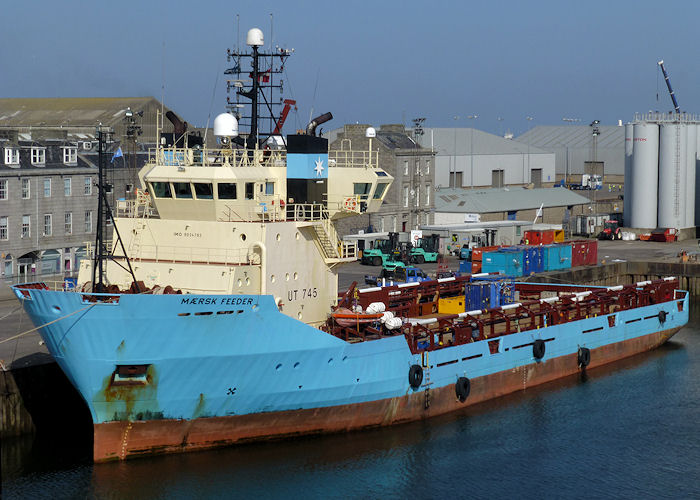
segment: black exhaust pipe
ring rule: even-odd
[[[333,117],[332,113],[328,112],[315,118],[307,125],[306,132],[307,135],[315,136],[315,130],[317,126],[322,124],[332,119]]]

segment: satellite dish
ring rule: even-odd
[[[264,46],[264,39],[263,32],[257,28],[253,28],[248,31],[246,40],[246,44],[250,46]]]
[[[223,113],[216,116],[214,123],[214,136],[221,137],[232,138],[238,136],[238,123],[235,117],[229,113]]]

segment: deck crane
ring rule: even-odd
[[[680,109],[676,99],[670,83],[669,77],[665,69],[663,60],[659,60],[658,64],[664,76],[666,84],[670,94],[673,104],[675,108],[675,112],[680,115]]]

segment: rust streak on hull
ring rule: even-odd
[[[405,396],[370,402],[312,409],[186,420],[117,421],[94,425],[94,461],[101,462],[148,455],[199,450],[250,441],[276,439],[305,435],[341,432],[408,422],[435,416],[466,407],[536,385],[552,381],[578,372],[577,354],[573,353],[471,380],[471,393],[464,403],[458,402],[453,384],[430,391],[430,407],[425,409],[425,395],[422,389]],[[605,346],[591,350],[590,369],[653,349],[664,343],[678,331],[679,327]]]

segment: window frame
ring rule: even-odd
[[[44,216],[44,223],[43,236],[48,237],[52,236],[52,214],[48,213],[49,214],[45,213]]]

